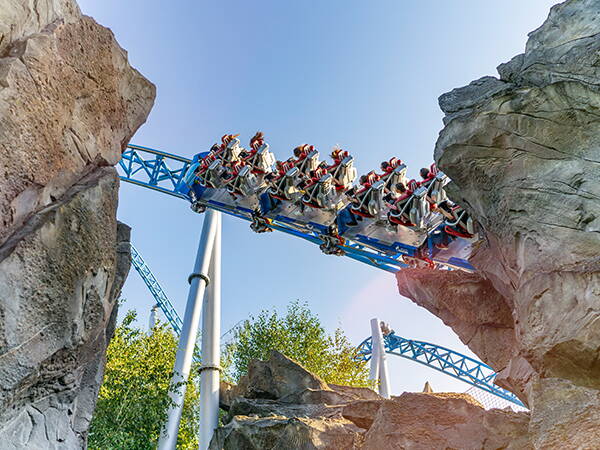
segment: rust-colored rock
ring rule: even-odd
[[[527,430],[529,414],[498,410],[485,411],[470,395],[458,393],[439,393],[405,394],[386,401],[369,389],[322,384],[322,389],[313,388],[316,379],[301,366],[275,351],[267,362],[252,361],[249,367],[254,373],[244,378],[241,386],[222,385],[221,403],[227,407],[229,413],[225,425],[217,430],[211,442],[211,450],[246,448],[269,449],[289,448],[294,449],[401,449],[408,448],[423,449],[470,448],[501,449],[529,449],[530,445]],[[273,397],[279,385],[288,384],[287,390],[274,398],[256,398],[256,392],[269,392],[269,397]],[[260,380],[258,373],[267,377]]]
[[[447,115],[434,152],[437,164],[453,181],[448,187],[449,196],[468,210],[479,223],[482,239],[470,261],[478,269],[475,275],[459,274],[463,281],[453,274],[405,270],[398,275],[400,292],[442,318],[477,355],[500,372],[497,382],[518,394],[532,409],[532,441],[536,448],[589,448],[600,445],[599,394],[600,384],[600,214],[600,69],[597,58],[600,50],[600,3],[593,0],[570,0],[552,8],[549,19],[529,36],[525,52],[499,67],[500,79],[485,77],[440,97],[440,105]]]
[[[462,398],[442,398],[434,395],[422,393],[406,393],[398,397],[382,402],[366,435],[363,449],[441,449],[526,449],[531,448],[528,438],[527,430],[529,419],[528,414],[499,410],[486,410]]]

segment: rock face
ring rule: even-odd
[[[274,351],[269,361],[253,361],[249,367],[249,375],[241,379],[237,386],[223,384],[221,388],[221,406],[228,411],[225,425],[216,431],[210,446],[210,450],[231,449],[322,449],[333,450],[356,449],[444,449],[448,448],[475,449],[531,449],[527,432],[529,414],[497,410],[485,411],[476,401],[466,394],[449,394],[407,393],[386,401],[370,389],[328,385],[296,363]]]
[[[115,324],[117,299],[129,269],[129,228],[116,222],[118,178],[113,167],[127,142],[148,116],[155,94],[154,87],[127,63],[126,54],[117,44],[111,32],[81,14],[73,0],[50,0],[42,2],[0,0],[0,440],[3,448],[85,448],[87,434],[104,368],[104,353]]]
[[[600,444],[600,206],[600,1],[571,0],[553,7],[545,23],[529,35],[525,53],[498,67],[500,78],[486,77],[441,96],[439,103],[446,115],[434,154],[439,167],[453,180],[448,189],[450,198],[464,206],[479,222],[482,239],[471,259],[478,273],[457,279],[456,274],[408,269],[398,275],[400,292],[431,311],[451,326],[471,349],[500,373],[498,382],[516,393],[531,407],[531,432],[535,448],[592,448]]]

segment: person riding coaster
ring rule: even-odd
[[[267,174],[263,180],[269,184],[267,189],[259,195],[260,210],[256,214],[262,217],[270,212],[278,206],[284,201],[296,203],[303,194],[303,191],[298,187],[301,182],[301,177],[298,168],[294,166],[295,162],[293,158],[289,158],[286,162],[276,161],[276,173]]]
[[[464,238],[473,238],[476,233],[476,227],[473,219],[464,208],[459,205],[450,205],[449,201],[446,201],[439,206],[440,209],[443,209],[451,215],[453,219],[446,219],[444,228],[445,232],[452,236]]]
[[[319,164],[319,153],[313,145],[304,144],[294,148],[293,153],[296,159],[295,161],[295,165],[298,169],[302,177],[307,180],[310,178],[310,173],[318,168]]]
[[[242,161],[236,161],[230,166],[228,170],[222,178],[223,184],[227,189],[230,194],[234,197],[241,196],[245,197],[253,194],[260,188],[260,182],[256,176],[252,173],[251,166]]]
[[[408,186],[404,188],[402,185],[396,186],[402,193],[388,212],[388,219],[391,224],[412,227],[423,228],[424,224],[424,220],[430,210],[426,197],[427,191],[426,187],[420,186],[414,179],[409,181]]]
[[[350,211],[354,214],[361,217],[370,218],[376,217],[384,207],[384,191],[385,181],[379,179],[379,177],[373,170],[367,174],[360,177],[360,182],[362,188],[354,193],[350,192],[351,207]]]
[[[243,149],[240,155],[241,159],[251,167],[253,173],[257,175],[265,175],[273,172],[273,167],[276,161],[273,154],[269,149],[269,145],[264,140],[264,134],[259,131],[253,137],[250,141],[250,151]]]
[[[336,200],[336,193],[333,176],[324,167],[320,167],[313,171],[310,181],[304,187],[304,194],[301,199],[304,205],[320,209],[335,209],[338,203]]]
[[[334,163],[326,168],[327,172],[332,176],[336,191],[344,191],[348,190],[356,179],[357,175],[357,172],[353,165],[353,157],[346,151],[338,147],[337,147],[332,150],[331,157]]]
[[[241,156],[243,149],[240,144],[240,140],[236,138],[240,135],[239,134],[235,135],[225,135],[222,140],[224,147],[221,153],[221,157],[222,165],[226,167],[237,161],[241,161]]]
[[[385,181],[384,192],[386,195],[393,192],[395,186],[399,183],[406,185],[407,181],[406,173],[407,169],[401,160],[393,156],[389,161],[383,161],[380,166],[382,173],[379,177],[379,179]]]
[[[444,188],[447,181],[447,177],[442,172],[441,173],[434,162],[429,169],[423,167],[420,171],[421,176],[424,180],[418,185],[427,187],[427,200],[430,204],[433,211],[437,206],[437,204],[441,203],[447,199]]]

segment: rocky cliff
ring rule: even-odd
[[[114,326],[120,289],[129,269],[129,228],[116,222],[118,178],[112,165],[116,164],[125,145],[147,116],[154,101],[155,87],[128,65],[126,54],[116,42],[112,33],[81,13],[73,0],[50,0],[42,2],[22,0],[0,0],[0,440],[3,448],[83,448],[103,370],[105,350]]]
[[[496,410],[486,411],[471,397],[465,394],[406,393],[386,401],[370,389],[329,385],[307,371],[296,363],[274,351],[269,361],[251,361],[248,376],[242,378],[237,386],[223,384],[221,390],[221,406],[227,410],[226,425],[216,431],[210,446],[211,450],[230,449],[256,449],[264,450],[285,448],[334,450],[353,449],[444,449],[449,448],[472,449],[531,449],[527,432],[529,414]]]
[[[570,0],[553,7],[545,23],[530,34],[524,53],[498,67],[499,78],[485,77],[441,96],[440,105],[446,116],[435,150],[436,163],[452,180],[448,190],[451,198],[465,207],[479,223],[482,239],[470,260],[478,272],[470,275],[412,269],[397,274],[400,293],[433,312],[448,324],[474,352],[500,372],[498,382],[518,394],[531,408],[530,430],[535,448],[597,448],[600,444],[600,142],[600,3],[596,0]]]

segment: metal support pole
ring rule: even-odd
[[[158,450],[175,450],[186,388],[186,383],[189,377],[193,354],[196,342],[205,288],[210,282],[208,275],[218,221],[218,213],[213,210],[208,210],[205,217],[197,254],[193,271],[188,278],[190,286],[182,328],[174,368],[174,372],[171,382],[170,396],[173,403],[168,411],[167,422],[161,432],[158,445]]]
[[[159,306],[156,303],[151,309],[149,317],[149,324],[148,335],[152,335],[153,334],[153,330],[156,325],[156,319],[157,311]]]
[[[389,377],[387,367],[387,360],[385,350],[383,337],[381,329],[380,322],[376,318],[371,320],[372,342],[372,351],[371,360],[377,359],[377,363],[372,362],[371,364],[372,372],[375,363],[377,366],[377,377],[375,378],[378,382],[378,391],[381,396],[388,399],[390,398],[390,392]]]
[[[379,382],[379,368],[381,360],[379,353],[380,347],[378,344],[378,334],[379,322],[377,318],[375,318],[370,320],[371,332],[371,346],[370,373],[369,378],[374,381]]]
[[[379,378],[380,378],[379,391],[380,395],[388,400],[391,396],[390,381],[388,370],[387,361],[387,355],[385,351],[384,341],[382,336],[380,343],[381,344],[380,355]]]
[[[217,213],[218,221],[217,230],[215,238],[210,269],[211,284],[209,286],[205,297],[202,318],[202,363],[200,377],[200,411],[199,450],[207,450],[214,432],[218,425],[219,405],[220,371],[221,288],[221,213]]]

